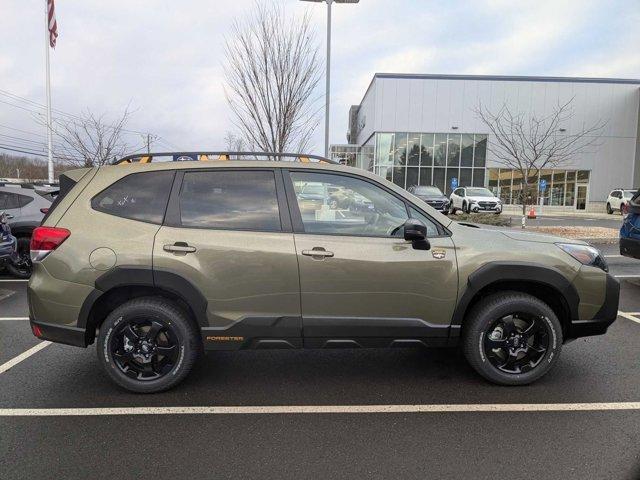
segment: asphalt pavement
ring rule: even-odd
[[[0,277],[0,477],[4,480],[30,478],[271,478],[488,478],[640,479],[640,262],[617,256],[616,245],[604,245],[603,252],[621,283],[620,316],[604,336],[579,339],[564,346],[558,366],[536,384],[520,388],[493,386],[474,373],[457,349],[409,350],[400,349],[214,352],[204,356],[184,383],[168,392],[152,395],[134,395],[116,387],[99,368],[94,345],[85,350],[56,344],[44,345],[30,333],[27,316],[26,283]],[[204,413],[173,413],[164,407],[204,407]],[[4,365],[38,345],[42,348],[3,371]],[[20,416],[10,416],[11,409],[35,409]],[[340,413],[321,413],[329,405]],[[228,407],[232,413],[215,411],[215,407]],[[522,411],[499,411],[517,405]],[[140,407],[149,408],[148,414],[138,415]],[[45,409],[64,409],[57,414]]]

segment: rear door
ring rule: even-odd
[[[213,168],[205,170],[186,170],[177,172],[164,224],[157,233],[154,245],[154,276],[157,280],[164,275],[175,275],[197,288],[206,299],[207,326],[202,329],[206,347],[210,349],[234,349],[246,347],[296,347],[301,345],[301,325],[298,268],[291,224],[282,185],[282,174],[278,169]]]
[[[457,266],[453,242],[447,233],[423,212],[407,204],[400,198],[376,183],[358,176],[334,172],[292,170],[287,180],[289,202],[291,206],[300,273],[301,295],[305,345],[313,347],[339,345],[385,346],[399,339],[405,343],[430,342],[435,344],[447,338],[457,293]],[[427,226],[431,250],[414,249],[411,243],[404,240],[402,227],[409,215],[423,221]],[[302,193],[309,184],[319,192],[325,191],[320,204],[307,202]],[[343,191],[352,202],[337,204],[333,201],[331,192],[336,189]]]

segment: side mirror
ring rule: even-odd
[[[426,237],[427,237],[427,228],[425,224],[418,219],[410,218],[404,223],[404,239],[407,241],[411,241],[414,249],[425,250],[430,250],[430,244]]]

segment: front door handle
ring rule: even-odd
[[[303,250],[302,253],[303,255],[308,256],[319,259],[327,257],[333,257],[334,253],[326,250],[322,247],[315,247],[311,250]]]
[[[196,247],[190,246],[185,242],[176,242],[173,244],[163,245],[163,250],[168,252],[177,253],[191,253],[196,252]]]

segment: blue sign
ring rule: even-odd
[[[451,189],[453,190],[457,188],[458,186],[458,179],[456,177],[452,177],[454,178],[451,178]]]
[[[541,179],[540,182],[539,187],[541,191],[544,191],[546,189],[547,185],[547,181],[545,179]]]

